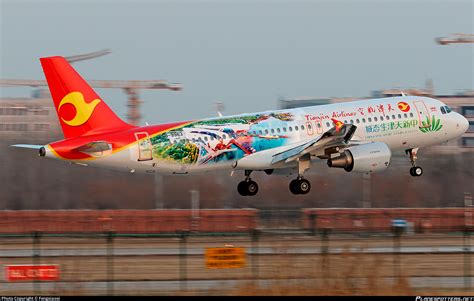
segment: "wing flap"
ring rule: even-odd
[[[304,142],[294,147],[273,155],[272,164],[277,163],[284,160],[286,164],[306,154],[314,152],[320,149],[325,149],[338,146],[344,146],[348,145],[354,134],[357,128],[354,124],[344,124],[341,126],[332,128],[320,136],[313,139],[309,141]]]

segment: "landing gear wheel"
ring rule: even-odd
[[[257,183],[253,181],[249,181],[248,183],[247,181],[247,194],[248,196],[252,196],[256,195],[258,191],[258,187]]]
[[[247,189],[247,183],[246,181],[242,181],[238,183],[237,189],[240,195],[245,196],[249,195],[248,194]]]
[[[306,194],[310,191],[311,187],[311,186],[308,180],[304,179],[300,179],[298,182],[298,189],[301,195],[302,194]]]
[[[297,187],[298,185],[298,180],[296,179],[294,180],[292,180],[289,185],[290,192],[296,195],[299,194],[299,191]]]
[[[423,174],[423,170],[422,168],[418,166],[413,166],[415,167],[410,168],[410,174],[415,177],[420,176]]]
[[[422,168],[416,165],[416,163],[418,148],[413,148],[415,149],[409,149],[404,152],[410,156],[410,160],[412,167],[411,169],[410,167],[410,175],[415,177],[420,176],[424,173],[423,172]]]
[[[296,179],[291,181],[289,187],[291,192],[296,195],[299,194],[306,194],[310,191],[311,187],[311,186],[308,180],[304,179]]]
[[[238,184],[237,189],[240,195],[245,196],[253,196],[257,194],[258,190],[258,186],[256,182],[249,180],[251,181],[242,181]]]

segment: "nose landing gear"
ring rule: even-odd
[[[416,165],[417,154],[418,148],[413,148],[415,149],[409,149],[405,151],[410,157],[410,161],[412,166],[410,169],[410,175],[415,177],[420,176],[423,174],[423,169],[419,166]]]

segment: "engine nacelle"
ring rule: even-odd
[[[328,159],[327,163],[329,167],[342,168],[348,172],[352,171],[357,172],[368,173],[385,170],[389,166],[391,158],[391,150],[385,143],[379,142],[370,143],[351,147],[347,149],[337,157]]]

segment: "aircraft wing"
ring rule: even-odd
[[[347,146],[352,138],[357,128],[354,124],[344,124],[337,126],[337,125],[321,135],[311,140],[302,142],[289,149],[275,154],[272,159],[272,164],[284,161],[288,163],[295,160],[300,157],[309,153],[320,153],[325,154],[325,150],[341,146]]]

